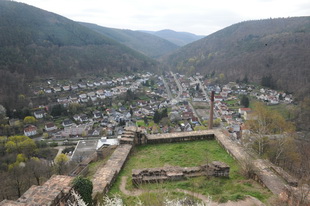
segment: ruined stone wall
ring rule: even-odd
[[[118,174],[123,167],[129,155],[132,148],[132,145],[128,144],[123,144],[118,146],[112,154],[107,162],[100,168],[97,171],[93,177],[92,181],[93,183],[93,197],[95,197],[99,195],[107,193],[114,182]]]
[[[187,177],[209,176],[220,177],[229,177],[230,167],[226,164],[222,162],[215,161],[213,162],[202,166],[196,167],[166,167],[156,168],[136,169],[132,170],[132,184],[137,185],[144,183],[156,183],[166,181],[170,181],[181,180]]]
[[[168,133],[156,135],[147,135],[146,138],[147,144],[154,144],[167,143],[184,142],[188,141],[207,140],[213,140],[215,136],[214,135],[214,134],[207,131],[195,131],[191,132],[187,132],[173,133]]]
[[[298,179],[292,176],[280,167],[273,165],[271,165],[271,168],[280,176],[291,186],[296,187],[298,186]]]
[[[273,194],[279,195],[287,185],[282,178],[277,175],[271,168],[271,163],[268,161],[260,159],[254,159],[245,151],[243,147],[240,146],[236,143],[232,141],[225,135],[221,132],[215,129],[214,132],[216,139],[231,156],[238,161],[243,168],[247,169],[251,169],[253,172],[252,178],[258,182],[263,186],[268,188]]]
[[[5,200],[0,203],[0,206],[40,206],[44,205],[55,206],[65,205],[66,201],[70,198],[71,194],[73,177],[60,175],[54,175],[47,181],[41,186],[36,186],[34,185],[25,192],[17,201],[13,201]]]
[[[251,165],[254,172],[253,178],[275,194],[287,194],[287,200],[292,202],[292,205],[299,198],[297,188],[288,190],[287,188],[291,188],[282,180],[285,179],[292,185],[296,184],[294,179],[288,179],[286,174],[272,167],[272,164],[264,160],[251,158],[243,148],[232,141],[228,137],[218,130],[197,131],[193,132],[172,133],[157,135],[149,135],[145,136],[142,131],[132,128],[128,133],[124,134],[124,141],[120,140],[122,144],[117,147],[107,162],[102,167],[98,169],[93,179],[93,197],[97,197],[98,194],[105,194],[110,188],[128,158],[133,145],[140,144],[170,143],[175,142],[216,139],[230,155],[240,163],[243,168]],[[41,186],[33,186],[20,198],[16,201],[10,201],[6,200],[1,202],[0,206],[7,206],[46,205],[56,206],[70,198],[71,182],[74,177],[66,176],[54,176]],[[145,175],[151,172],[140,171],[134,173],[138,178],[141,172],[142,180],[136,179],[137,183],[144,182],[145,180],[150,181],[162,178],[162,180],[168,179],[175,180],[185,177],[193,176],[204,173],[205,168],[199,167],[194,167],[190,168],[182,168],[178,170],[166,171],[163,168],[152,171],[153,175]],[[228,170],[221,170],[220,167],[214,166],[212,174],[215,176],[225,176]],[[84,164],[82,170],[79,170],[78,174],[83,173],[88,164]],[[281,174],[282,178],[276,174]],[[282,191],[289,191],[285,193]]]
[[[288,203],[285,205],[292,206],[310,206],[310,190],[309,186],[305,186],[305,185],[302,187],[293,187],[289,186],[285,188],[281,194],[279,195],[281,200],[285,203]]]
[[[145,144],[147,143],[146,134],[145,136],[145,131],[138,127],[132,126],[130,127],[125,127],[122,135],[120,140],[120,144],[124,144],[139,145]]]

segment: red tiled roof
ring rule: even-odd
[[[24,130],[26,132],[36,131],[37,129],[37,127],[33,125],[31,125],[27,126]]]

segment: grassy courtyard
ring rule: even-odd
[[[203,177],[191,178],[181,181],[167,182],[156,184],[146,184],[139,187],[146,193],[139,196],[139,199],[143,202],[149,202],[155,199],[162,198],[163,195],[155,194],[158,192],[152,192],[155,190],[161,193],[163,191],[173,197],[177,197],[184,196],[184,194],[176,192],[179,189],[183,189],[208,196],[208,195],[212,196],[213,201],[224,202],[231,200],[235,200],[243,199],[247,194],[255,197],[264,202],[272,195],[268,190],[264,189],[254,181],[246,178],[242,175],[241,169],[235,160],[231,158],[221,146],[214,140],[210,141],[204,141],[188,142],[169,144],[165,144],[147,145],[136,147],[130,158],[121,172],[111,190],[109,195],[119,194],[127,205],[132,205],[136,198],[124,195],[119,189],[123,175],[127,177],[126,189],[130,191],[134,189],[134,187],[131,183],[131,175],[132,169],[150,168],[168,166],[174,166],[189,167],[201,165],[215,160],[224,162],[230,166],[230,178]]]

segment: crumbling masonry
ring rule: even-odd
[[[134,145],[149,144],[178,142],[200,140],[207,140],[216,139],[230,155],[238,161],[244,167],[249,163],[252,165],[254,173],[253,178],[269,189],[274,195],[279,195],[291,205],[295,205],[299,202],[300,190],[296,187],[296,181],[287,174],[272,166],[270,162],[260,159],[252,159],[241,146],[232,141],[224,134],[218,130],[212,130],[188,132],[163,134],[159,135],[145,135],[140,128],[133,127],[129,128],[120,141],[121,145],[117,147],[109,159],[96,173],[92,181],[94,186],[93,195],[95,197],[99,194],[105,194],[113,183],[129,156],[130,152]],[[20,198],[16,201],[11,201],[5,200],[0,202],[0,206],[4,206],[48,205],[52,206],[61,205],[70,197],[70,191],[72,187],[71,183],[72,177],[66,176],[54,176],[41,186],[33,186]],[[182,170],[184,176],[189,175],[184,171],[189,171],[181,169],[173,175],[167,170],[165,176],[173,178],[182,177]],[[310,194],[303,200],[310,206]],[[138,177],[140,172],[135,172]],[[192,168],[193,174],[196,170]],[[199,169],[197,167],[197,174]],[[142,174],[143,178],[146,176]],[[143,179],[138,181],[143,181]]]
[[[144,183],[157,183],[165,181],[173,181],[185,179],[187,177],[209,176],[220,177],[229,177],[229,173],[230,167],[226,164],[222,162],[214,161],[208,164],[196,167],[166,167],[156,168],[136,169],[132,170],[132,184],[137,185]]]

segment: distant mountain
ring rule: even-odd
[[[80,24],[89,28],[112,39],[129,47],[135,50],[140,52],[145,55],[153,58],[157,58],[171,52],[175,50],[180,47],[176,45],[167,40],[161,38],[154,35],[148,34],[143,32],[128,30],[110,28],[99,26],[95,24],[85,23],[80,23]]]
[[[226,80],[241,80],[247,77],[250,81],[260,83],[263,77],[271,78],[273,85],[278,88],[291,92],[297,92],[301,94],[310,94],[310,17],[296,17],[292,18],[271,19],[254,21],[249,21],[236,24],[221,30],[191,44],[187,45],[165,58],[165,62],[169,64],[175,71],[194,73],[199,71],[203,74],[209,74],[213,72],[217,74],[224,73]]]
[[[147,33],[152,34],[159,37],[167,40],[179,46],[183,46],[187,44],[191,43],[200,39],[204,37],[205,36],[201,36],[186,32],[178,32],[171,30],[165,29],[167,30],[153,31],[141,31]]]
[[[18,95],[26,90],[25,82],[35,78],[43,78],[52,76],[58,78],[69,78],[89,74],[96,74],[100,73],[106,75],[121,72],[133,73],[137,71],[153,70],[157,63],[153,60],[107,37],[66,18],[22,3],[2,0],[0,4],[0,104],[4,102],[14,102]]]

